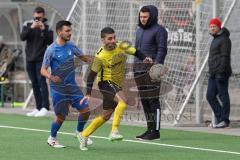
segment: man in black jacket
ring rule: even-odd
[[[166,29],[162,26],[158,24],[158,8],[152,5],[142,7],[139,13],[139,26],[137,30],[136,37],[135,48],[139,50],[146,56],[152,58],[155,64],[163,64],[167,53],[167,41],[168,35]],[[134,76],[139,92],[140,97],[145,115],[147,123],[147,132],[135,137],[138,139],[149,140],[160,139],[160,134],[159,132],[160,128],[160,123],[161,115],[159,98],[160,90],[160,83],[156,83],[152,82],[148,73],[149,69],[152,66],[148,64],[144,64],[135,58],[134,65],[133,70],[134,68]]]
[[[32,84],[33,91],[36,103],[36,109],[29,113],[27,113],[27,116],[35,116],[37,117],[44,116],[48,113],[49,107],[49,94],[47,85],[45,77],[41,76],[40,71],[45,51],[48,45],[50,45],[53,41],[53,31],[50,30],[48,25],[46,23],[47,19],[45,17],[45,12],[43,8],[41,7],[36,7],[33,14],[33,20],[27,21],[24,23],[22,32],[20,33],[21,40],[25,41],[26,39],[26,45],[25,52],[26,50],[27,71]]]
[[[230,102],[228,90],[229,78],[232,72],[231,65],[231,41],[229,37],[230,35],[229,31],[225,27],[221,28],[221,22],[218,18],[214,18],[210,20],[209,26],[210,33],[214,38],[211,43],[208,62],[209,68],[209,76],[207,94],[207,99],[214,113],[216,120],[216,124],[212,123],[212,127],[217,128],[224,128],[229,126]],[[218,94],[219,100],[216,98]]]

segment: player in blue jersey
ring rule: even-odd
[[[75,80],[74,56],[79,57],[82,61],[86,62],[90,62],[90,60],[87,56],[83,55],[82,51],[78,48],[71,42],[69,42],[72,33],[71,24],[69,21],[60,20],[56,25],[57,39],[47,49],[45,53],[43,62],[41,70],[41,74],[50,80],[50,88],[52,101],[56,117],[51,126],[51,134],[46,142],[52,147],[57,148],[62,148],[66,146],[60,144],[57,140],[57,133],[65,119],[67,115],[69,110],[69,106],[71,106],[79,111],[78,123],[76,132],[81,132],[83,129],[85,124],[88,119],[90,113],[89,112],[88,101],[83,102],[85,103],[80,104],[81,100],[84,96],[82,92],[77,84]],[[51,72],[47,71],[50,67]],[[91,143],[90,140],[87,142]]]

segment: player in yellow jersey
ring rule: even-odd
[[[111,132],[110,131],[109,139],[110,141],[121,140],[123,139],[123,136],[118,132],[118,128],[124,111],[127,105],[127,99],[122,90],[122,84],[124,79],[126,56],[126,54],[133,55],[144,61],[146,63],[152,63],[152,59],[149,57],[147,57],[133,47],[127,42],[123,42],[117,43],[116,40],[115,32],[111,27],[106,27],[101,30],[101,36],[102,46],[99,50],[95,56],[90,72],[87,79],[87,91],[86,96],[82,99],[81,103],[90,98],[93,84],[95,78],[97,75],[98,86],[103,96],[103,112],[94,119],[85,130],[78,135],[78,138],[80,142],[80,150],[88,150],[87,145],[87,140],[90,135],[98,128],[108,120],[110,119],[113,112],[114,114]]]

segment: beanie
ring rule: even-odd
[[[209,25],[215,24],[220,30],[221,26],[221,22],[219,18],[214,18],[210,19]]]

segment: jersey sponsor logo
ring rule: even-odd
[[[70,50],[66,51],[68,52],[68,55],[72,55],[72,51]]]

